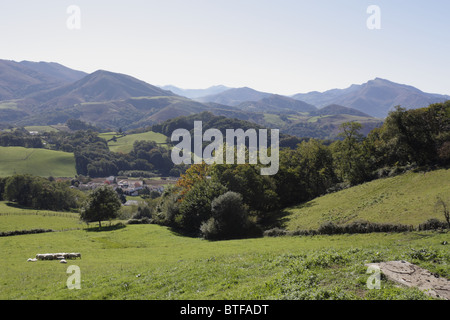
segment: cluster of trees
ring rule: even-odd
[[[6,178],[0,178],[0,200],[6,200],[18,203],[20,205],[40,210],[67,211],[79,208],[85,197],[84,193],[76,189],[70,187],[70,182],[57,181],[52,178],[46,178],[27,175],[16,175]]]
[[[111,152],[105,139],[99,137],[97,132],[90,130],[81,130],[74,133],[64,132],[54,132],[45,134],[45,138],[51,145],[53,149],[69,152],[73,152],[75,156],[76,168],[77,174],[93,177],[104,177],[114,175],[124,171],[143,171],[166,175],[177,172],[170,172],[174,167],[170,157],[169,150],[151,141],[136,141],[133,146],[133,150],[129,154]]]
[[[43,148],[44,146],[42,140],[37,136],[31,135],[28,131],[23,128],[17,128],[12,131],[0,132],[0,146],[6,147],[13,146],[29,148]]]
[[[285,148],[280,150],[279,172],[273,176],[261,176],[258,165],[245,164],[241,165],[192,165],[180,179],[177,185],[163,194],[154,214],[157,223],[171,226],[187,234],[213,239],[219,239],[258,235],[258,225],[263,225],[277,210],[307,201],[329,192],[384,176],[393,172],[398,172],[400,168],[430,168],[450,165],[450,101],[431,105],[427,108],[408,110],[399,107],[390,113],[383,126],[374,130],[366,137],[360,134],[361,125],[355,122],[344,123],[341,127],[340,139],[332,143],[314,139],[300,142],[295,149]]]
[[[201,113],[188,116],[180,116],[152,126],[150,130],[166,135],[167,137],[171,137],[173,132],[177,129],[185,129],[191,132],[191,136],[194,129],[194,121],[202,121],[202,129],[205,131],[209,129],[216,129],[220,131],[225,139],[227,129],[242,129],[245,131],[249,129],[264,129],[264,127],[248,121],[221,116],[217,116],[207,111]],[[294,148],[299,143],[308,139],[306,138],[301,138],[294,136],[280,133],[280,148]],[[267,142],[270,144],[270,135]]]

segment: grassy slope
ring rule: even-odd
[[[143,140],[148,141],[154,141],[159,144],[166,144],[166,137],[162,134],[153,132],[148,132],[136,134],[132,134],[121,137],[114,133],[103,133],[99,135],[101,137],[107,140],[107,141],[115,136],[117,137],[117,142],[111,141],[108,142],[108,145],[111,151],[116,152],[129,153],[133,149],[133,145],[135,141]]]
[[[337,223],[345,223],[361,219],[376,222],[399,223],[417,226],[433,216],[443,221],[443,214],[438,212],[435,207],[436,199],[438,195],[446,197],[450,197],[450,171],[444,169],[426,173],[410,173],[390,178],[380,179],[331,194],[320,197],[301,205],[290,208],[286,210],[289,214],[286,218],[286,227],[290,230],[317,228],[320,224],[330,221]]]
[[[0,232],[20,230],[43,229],[62,230],[82,228],[79,217],[79,214],[66,212],[58,212],[43,210],[34,210],[20,207],[4,202],[0,202]]]
[[[32,149],[20,147],[0,147],[0,176],[8,176],[21,173],[27,173],[39,176],[68,177],[72,177],[76,175],[75,164],[75,159],[73,154],[59,151],[55,151],[43,149]]]
[[[429,232],[414,232],[390,234],[383,233],[351,235],[266,238],[211,242],[196,238],[181,237],[165,227],[154,225],[129,225],[125,228],[112,231],[95,232],[84,229],[42,234],[17,236],[0,238],[0,246],[6,259],[0,259],[0,299],[383,299],[421,299],[426,297],[414,289],[398,288],[395,284],[382,279],[382,290],[370,290],[365,286],[368,279],[366,263],[395,260],[406,260],[426,268],[445,277],[450,278],[450,251],[442,243],[449,240],[449,233]],[[416,207],[419,213],[433,203],[432,199],[436,192],[448,194],[449,169],[425,174],[409,174],[393,178],[380,180],[317,199],[308,209],[316,208],[315,218],[322,219],[323,205],[327,204],[345,213],[342,200],[353,201],[353,207],[365,206],[355,211],[362,217],[370,212],[375,214],[381,206],[393,211],[377,218],[409,219]],[[7,207],[4,203],[0,203],[0,212],[10,212],[0,216],[4,231],[22,225],[24,230],[43,226],[40,215],[49,218],[45,224],[52,223],[62,230],[77,223],[76,217],[64,217],[60,214]],[[82,259],[69,261],[67,266],[56,261],[40,261],[32,264],[25,260],[38,254],[51,252],[82,252]],[[77,265],[81,269],[82,290],[68,290],[66,286],[68,265]],[[408,208],[408,214],[394,208]],[[420,222],[426,218],[420,214]]]
[[[276,299],[280,298],[293,299],[299,298],[316,299],[332,298],[337,299],[385,299],[384,294],[394,298],[424,297],[411,289],[396,289],[392,283],[383,281],[381,290],[367,290],[366,285],[367,277],[365,263],[386,260],[403,259],[412,261],[412,249],[427,248],[428,252],[439,256],[438,262],[416,261],[443,276],[449,276],[450,255],[440,243],[448,238],[448,234],[426,233],[385,234],[267,238],[214,242],[178,236],[166,228],[154,225],[129,225],[125,228],[113,231],[94,232],[79,230],[32,235],[26,235],[0,238],[0,246],[6,259],[0,259],[0,299]],[[28,258],[33,257],[38,253],[51,253],[56,252],[81,252],[82,260],[71,260],[66,266],[54,261],[27,262]],[[79,265],[81,272],[81,290],[68,290],[66,286],[68,265]]]

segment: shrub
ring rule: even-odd
[[[273,229],[265,230],[263,234],[268,237],[273,237],[284,236],[288,234],[287,230],[279,228],[271,228]]]
[[[50,229],[33,229],[31,230],[18,230],[12,231],[0,232],[0,237],[12,236],[17,235],[32,234],[45,233],[50,232],[54,232],[54,230]]]
[[[152,223],[152,219],[148,218],[149,217],[144,217],[139,219],[133,218],[128,220],[127,223],[130,224],[150,224]]]
[[[204,238],[213,240],[232,239],[241,238],[255,235],[258,228],[249,220],[248,215],[243,203],[242,196],[238,193],[229,191],[224,194],[214,199],[211,204],[211,209],[212,217],[201,225],[200,229]]]
[[[342,233],[342,229],[332,222],[325,222],[327,223],[323,223],[318,229],[318,233],[321,234],[326,234],[330,235],[335,234]]]
[[[328,222],[321,225],[317,231],[320,234],[329,234],[327,235],[336,234],[351,234],[362,233],[385,232],[402,232],[411,231],[414,229],[410,226],[400,224],[378,223],[364,221],[356,221],[346,225],[337,225],[332,222]]]
[[[423,223],[418,226],[418,230],[422,231],[429,230],[433,230],[444,229],[448,227],[448,225],[446,222],[439,220],[435,218],[432,218]]]
[[[151,219],[152,218],[154,209],[148,205],[146,204],[140,204],[138,207],[137,212],[131,218],[137,220],[145,218]]]

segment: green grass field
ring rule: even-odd
[[[0,299],[190,299],[346,299],[425,299],[426,296],[414,289],[398,288],[392,283],[383,280],[381,290],[370,290],[365,286],[368,278],[365,263],[401,259],[412,261],[444,276],[449,276],[449,251],[440,244],[449,238],[448,234],[426,233],[384,234],[267,238],[214,242],[180,236],[163,227],[152,225],[129,225],[122,229],[99,232],[84,230],[77,230],[31,235],[25,235],[0,238],[1,253],[8,258],[0,260]],[[55,252],[81,252],[82,258],[78,260],[69,260],[67,265],[52,261],[26,262],[38,253],[51,253]],[[66,272],[68,265],[79,266],[81,274],[81,290],[69,290],[66,284],[68,276]],[[434,262],[423,259],[414,260],[412,252],[424,248],[435,257]]]
[[[425,173],[409,173],[389,178],[380,179],[334,193],[317,198],[304,204],[287,209],[286,226],[287,230],[310,229],[316,229],[323,223],[330,221],[339,224],[360,220],[383,223],[398,223],[416,226],[431,218],[437,218],[444,221],[444,215],[436,209],[437,196],[445,197],[450,202],[450,170],[443,169]]]
[[[34,210],[20,207],[8,202],[0,201],[0,232],[20,230],[43,229],[51,229],[56,231],[82,228],[84,226],[80,223],[79,214],[77,213],[48,211],[44,210]]]
[[[197,238],[182,237],[165,227],[154,225],[132,225],[108,231],[93,230],[80,225],[76,214],[22,209],[9,206],[4,202],[0,202],[0,223],[2,231],[6,231],[53,227],[60,232],[0,237],[0,246],[3,257],[0,261],[0,300],[78,299],[100,300],[107,299],[165,300],[175,299],[198,300],[211,300],[338,299],[350,300],[371,299],[429,299],[417,289],[402,288],[382,278],[381,290],[369,290],[366,285],[368,278],[366,263],[395,260],[408,260],[444,277],[450,277],[450,252],[442,243],[449,240],[449,232],[413,232],[389,234],[384,233],[351,235],[262,238],[212,242]],[[57,261],[26,262],[28,258],[34,258],[37,253],[80,252],[83,258],[61,264]],[[79,266],[81,274],[81,290],[69,290],[67,286],[67,268],[71,265]]]
[[[67,299],[103,300],[111,299],[160,300],[180,299],[189,300],[329,300],[402,300],[431,299],[417,289],[402,287],[382,277],[381,289],[368,289],[367,263],[397,260],[405,260],[427,269],[441,277],[450,278],[450,251],[447,244],[450,239],[449,231],[415,231],[411,232],[306,236],[288,236],[222,241],[212,241],[181,236],[168,228],[156,225],[131,225],[99,231],[80,223],[76,213],[41,211],[15,207],[0,201],[0,231],[27,230],[38,228],[52,228],[58,232],[0,237],[0,246],[3,257],[0,261],[0,299],[12,300]],[[292,208],[287,223],[290,230],[307,226],[313,227],[324,221],[348,221],[359,219],[405,223],[420,223],[433,215],[434,197],[438,194],[448,194],[450,170],[439,170],[428,173],[412,173],[371,182],[319,198],[299,208]],[[57,261],[26,262],[37,253],[80,252],[83,258],[61,264]],[[67,286],[67,268],[71,265],[79,266],[81,274],[81,290],[69,290]]]
[[[111,151],[116,152],[129,153],[133,149],[133,145],[135,141],[145,140],[146,141],[154,141],[159,144],[166,145],[166,136],[162,134],[150,131],[150,132],[141,133],[137,134],[132,134],[124,136],[120,136],[119,134],[112,132],[107,133],[103,133],[99,135],[102,138],[106,139],[107,141],[111,139],[116,135],[117,140],[116,142],[112,141],[108,141],[108,145]]]
[[[55,151],[43,149],[35,149],[19,147],[0,147],[0,176],[10,176],[16,174],[29,174],[46,177],[50,176],[57,177],[72,177],[76,175],[75,164],[75,159],[73,154],[59,151]]]

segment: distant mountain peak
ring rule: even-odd
[[[388,114],[395,106],[400,105],[406,108],[416,108],[425,107],[432,103],[443,102],[450,99],[450,96],[441,95],[426,93],[412,86],[396,83],[389,80],[378,77],[360,85],[353,85],[345,89],[333,89],[321,93],[313,92],[302,94],[297,94],[291,97],[315,105],[320,108],[330,105],[335,104],[349,107],[378,118],[385,118]]]

